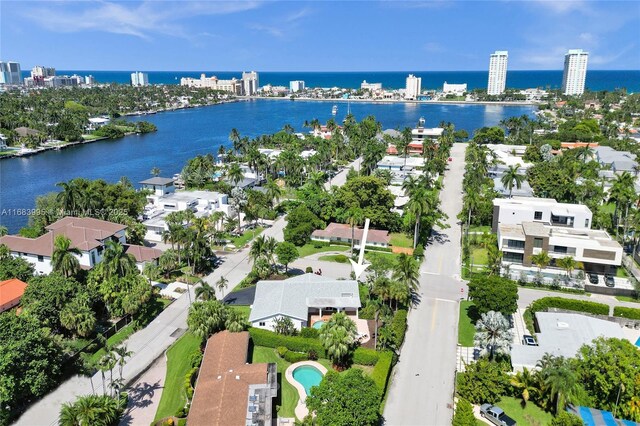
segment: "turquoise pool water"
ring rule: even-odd
[[[313,328],[318,329],[320,329],[325,323],[325,321],[319,320],[321,321],[317,321],[313,324]]]
[[[640,336],[636,341],[635,345],[639,347],[640,347]]]
[[[303,385],[304,388],[307,395],[311,395],[310,394],[311,387],[319,385],[324,375],[315,367],[308,365],[304,365],[295,369],[292,374],[294,379]]]

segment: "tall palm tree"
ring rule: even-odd
[[[62,207],[68,215],[73,215],[77,212],[82,201],[82,193],[80,189],[73,180],[66,182],[61,182],[56,184],[56,186],[62,187],[62,191],[56,196],[57,201],[61,203]]]
[[[419,265],[415,258],[404,253],[401,253],[397,258],[397,262],[393,270],[392,278],[400,283],[413,292],[417,292],[419,288],[419,278],[420,274],[419,269]]]
[[[230,182],[237,188],[238,184],[244,180],[244,174],[239,164],[235,162],[229,165],[226,171],[226,174]]]
[[[269,199],[274,207],[278,204],[283,194],[282,188],[278,185],[276,181],[268,177],[265,187],[266,187],[266,194]]]
[[[104,269],[106,277],[108,278],[116,276],[121,278],[132,274],[137,273],[136,259],[130,254],[126,253],[124,246],[118,242],[110,240],[106,244],[106,248],[104,252],[103,259]]]
[[[520,168],[520,164],[515,166],[509,166],[501,178],[501,182],[504,187],[509,190],[509,198],[513,197],[512,196],[512,190],[515,185],[519,190],[522,186],[522,182],[525,180],[525,176],[518,173]]]
[[[227,288],[228,284],[228,279],[223,276],[216,282],[216,286],[219,291],[220,291],[221,295],[222,295],[225,289]]]
[[[415,249],[418,243],[421,222],[422,218],[429,211],[428,195],[426,189],[421,187],[414,190],[404,210],[411,215],[415,220],[414,229],[413,248]]]
[[[119,368],[119,376],[120,380],[123,380],[123,369],[126,364],[126,359],[131,357],[134,353],[131,351],[129,351],[126,345],[122,345],[114,348],[113,351],[116,358],[116,362]]]
[[[101,357],[98,363],[97,368],[101,371],[103,384],[103,392],[106,396],[106,384],[105,375],[106,371],[110,371],[110,382],[113,382],[113,369],[115,366],[117,361],[111,348],[107,347],[107,353]]]
[[[251,247],[249,251],[249,259],[255,264],[259,259],[263,259],[265,257],[266,247],[266,239],[264,235],[260,235],[254,239],[252,243]]]
[[[578,379],[576,374],[571,367],[568,360],[563,357],[557,357],[546,355],[538,362],[539,374],[545,387],[545,393],[547,394],[549,405],[554,407],[555,413],[559,413],[564,409],[566,405],[571,403],[575,398],[578,385]]]
[[[515,375],[511,376],[510,382],[512,386],[518,389],[523,402],[524,407],[530,399],[538,394],[540,390],[538,386],[538,381],[534,374],[529,370],[525,367],[522,371],[518,371]]]
[[[355,323],[342,311],[333,315],[322,328],[319,336],[323,346],[325,349],[329,358],[336,367],[344,367],[347,360],[357,344],[357,328]]]
[[[200,283],[201,285],[195,289],[195,295],[196,299],[207,300],[215,300],[216,298],[215,290],[212,286],[205,282],[201,280]]]
[[[152,176],[156,177],[160,175],[161,171],[158,167],[153,167],[150,172]]]
[[[236,154],[239,152],[239,145],[241,138],[239,133],[237,129],[233,127],[230,133],[229,138],[233,145],[233,148]]]
[[[77,248],[71,246],[71,240],[63,235],[57,235],[54,241],[54,248],[51,260],[53,270],[60,273],[66,277],[70,277],[77,274],[80,269],[80,264],[78,258],[81,254],[81,251]]]
[[[365,219],[363,210],[357,205],[352,205],[347,211],[347,222],[351,228],[351,255],[355,254],[354,253],[355,237],[355,228]],[[361,241],[360,243],[361,247],[366,247],[366,241]]]
[[[510,329],[509,321],[499,312],[491,311],[481,315],[481,319],[476,322],[476,333],[474,337],[474,345],[481,349],[480,354],[482,356],[489,355],[489,359],[493,359],[496,354],[508,355],[510,351],[513,335]]]
[[[567,274],[567,279],[571,278],[571,273],[574,269],[583,267],[582,263],[577,261],[571,256],[567,256],[556,260],[556,265],[561,268],[565,270]]]

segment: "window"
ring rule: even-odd
[[[259,326],[266,326],[266,322],[262,321],[263,322],[259,322]]]
[[[553,252],[561,254],[566,254],[567,252],[567,247],[565,246],[554,246]]]
[[[585,219],[585,228],[589,228],[589,219],[587,219],[589,218]]]
[[[44,260],[44,256],[40,255],[38,257],[38,262],[43,262]]]
[[[543,238],[534,238],[533,243],[533,247],[536,248],[542,248],[543,244]]]
[[[514,240],[507,240],[507,247],[513,249],[524,249],[525,243],[524,241]]]
[[[540,211],[535,211],[534,216],[534,220],[542,220],[542,212]]]
[[[523,257],[524,257],[522,253],[504,252],[502,260],[506,262],[513,263],[522,263],[523,261]]]

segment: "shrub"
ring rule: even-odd
[[[199,369],[198,367],[193,367],[185,376],[184,385],[184,389],[188,400],[190,401],[193,397],[194,389],[193,387],[194,377],[197,373]],[[176,416],[179,417],[181,416]]]
[[[355,351],[353,357],[353,363],[363,365],[374,365],[378,362],[379,356],[378,352],[372,349],[362,348],[364,347],[358,347]]]
[[[482,358],[476,362],[467,365],[465,373],[459,373],[457,377],[457,391],[459,396],[474,404],[489,403],[493,404],[497,403],[506,392],[509,387],[509,377],[504,373],[500,364]]]
[[[303,327],[300,332],[300,337],[307,338],[312,338],[316,339],[319,335],[319,331],[317,329],[310,327]]]
[[[285,355],[288,350],[286,347],[280,346],[276,348],[276,350],[278,354],[281,358],[284,358]]]
[[[408,314],[406,310],[398,310],[395,314],[392,320],[391,326],[394,336],[394,342],[397,348],[400,348],[404,340],[407,328],[407,314]]]
[[[316,351],[312,349],[307,352],[308,359],[310,360],[314,360],[314,361],[318,359],[318,355]]]
[[[308,356],[306,353],[302,353],[293,351],[287,351],[284,355],[284,359],[290,363],[294,363],[308,360]]]
[[[624,318],[636,320],[640,320],[640,309],[635,308],[631,308],[625,307],[618,306],[614,307],[614,316]]]
[[[202,361],[203,355],[199,348],[198,350],[194,351],[190,356],[190,365],[193,367],[199,367]]]
[[[349,262],[349,258],[347,256],[340,254],[334,256],[334,261],[338,263],[347,263]]]
[[[384,396],[385,391],[393,363],[393,353],[389,351],[384,351],[379,354],[379,358],[374,367],[371,375],[378,388],[380,391],[381,396]]]
[[[307,266],[305,270],[306,273],[313,273],[313,268],[311,266]]]
[[[367,305],[359,310],[358,316],[360,319],[364,319],[373,320],[375,317],[375,313],[376,309],[375,305],[371,304],[367,304]],[[361,296],[361,300],[363,300],[362,298]]]
[[[317,249],[331,245],[328,243],[330,242],[320,241],[315,240],[317,241],[312,241],[313,247]]]
[[[539,311],[545,311],[551,308],[555,308],[580,312],[583,312],[598,315],[608,315],[609,311],[609,306],[605,304],[587,301],[561,298],[562,297],[544,297],[546,298],[539,299],[533,302],[530,306],[531,312],[535,313]]]
[[[422,244],[418,244],[415,249],[413,253],[413,256],[416,258],[422,258],[424,255],[424,248]]]
[[[311,350],[315,350],[321,357],[325,357],[325,351],[321,343],[318,339],[305,338],[296,336],[288,336],[280,335],[271,331],[255,328],[250,328],[249,332],[253,341],[254,345],[275,348],[282,346],[291,351],[306,353]]]

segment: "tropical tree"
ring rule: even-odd
[[[236,213],[237,217],[237,221],[238,231],[240,233],[242,229],[241,214],[248,202],[246,192],[242,189],[237,187],[232,189],[231,194],[232,198],[230,204]]]
[[[571,256],[567,256],[556,260],[556,265],[561,268],[565,270],[567,274],[567,279],[570,279],[572,271],[577,268],[581,269],[583,266],[582,262],[577,261]]]
[[[279,202],[283,194],[283,190],[274,179],[268,178],[265,186],[266,190],[266,194],[273,206],[276,206]]]
[[[295,245],[289,242],[285,241],[277,244],[275,251],[279,263],[283,264],[285,267],[285,273],[288,273],[288,265],[299,257],[299,253]]]
[[[94,331],[97,321],[95,313],[92,309],[88,293],[84,292],[79,294],[60,311],[60,322],[63,327],[74,332],[78,335],[84,337],[88,336]]]
[[[342,368],[346,365],[357,344],[357,328],[355,323],[343,312],[333,314],[322,328],[319,336],[323,346],[325,349],[329,358],[337,368]]]
[[[208,339],[213,334],[224,329],[227,316],[227,309],[219,300],[207,300],[193,303],[189,309],[187,321],[190,330],[204,341]]]
[[[103,257],[103,261],[105,276],[108,279],[112,277],[117,277],[121,278],[133,274],[137,274],[138,271],[135,258],[130,254],[126,253],[124,246],[121,243],[110,240],[106,244],[106,248]]]
[[[515,166],[509,166],[501,178],[501,182],[504,187],[509,190],[509,198],[513,197],[512,196],[512,190],[515,185],[519,190],[522,186],[522,184],[525,179],[524,175],[518,173],[520,168],[519,164]]]
[[[539,382],[535,374],[525,367],[522,371],[518,371],[515,375],[511,376],[510,382],[512,386],[518,390],[525,406],[529,400],[535,398],[539,391]]]
[[[499,354],[504,355],[508,355],[511,348],[511,344],[513,337],[509,322],[500,312],[490,311],[480,317],[475,326],[476,332],[474,339],[474,345],[481,349],[480,354],[484,356],[488,355],[490,359],[494,359],[495,355]]]
[[[108,370],[110,373],[110,382],[113,382],[113,369],[115,366],[117,361],[110,347],[106,347],[107,353],[100,358],[97,366],[102,376],[103,391],[103,395],[106,395],[106,383],[105,374]]]
[[[131,357],[134,353],[131,351],[129,351],[126,345],[116,346],[113,350],[114,354],[116,358],[116,362],[119,369],[119,377],[122,382],[123,379],[123,369],[126,364],[126,360]]]
[[[531,262],[537,266],[538,268],[538,274],[541,275],[542,271],[542,269],[546,268],[550,263],[551,262],[551,258],[550,257],[546,251],[542,251],[537,254],[531,255],[530,258]]]
[[[245,317],[239,312],[233,309],[228,309],[224,325],[226,329],[230,332],[234,333],[241,332],[247,329],[249,325]]]
[[[58,420],[62,426],[83,426],[87,425],[104,426],[110,426],[116,423],[121,415],[122,409],[118,400],[109,396],[86,395],[78,397],[73,403],[64,403],[61,408]]]
[[[415,189],[411,194],[409,200],[404,210],[411,215],[415,220],[414,230],[413,247],[415,249],[417,245],[419,236],[421,220],[424,215],[428,212],[429,208],[427,189],[422,187]]]
[[[274,323],[273,328],[276,333],[284,335],[295,335],[297,331],[291,318],[287,316],[281,316],[274,319]]]
[[[0,237],[4,236],[8,234],[8,228],[5,226],[0,225]]]
[[[400,283],[413,292],[417,292],[419,288],[419,278],[420,276],[419,265],[415,258],[404,253],[401,253],[397,258],[397,262],[393,270],[392,278]]]
[[[216,300],[216,295],[215,290],[212,286],[205,282],[201,280],[200,282],[200,286],[195,289],[195,295],[196,299],[207,300]]]
[[[351,255],[355,254],[354,253],[355,237],[355,228],[365,219],[363,210],[359,207],[354,205],[349,208],[347,212],[347,222],[351,228]],[[360,242],[361,247],[367,246],[365,241]]]
[[[571,403],[575,399],[578,386],[578,379],[568,360],[563,357],[551,357],[547,356],[539,361],[537,365],[540,371],[539,373],[545,386],[546,394],[551,407],[552,405],[556,414],[562,412],[566,405]]]
[[[229,281],[223,276],[221,276],[216,283],[216,286],[220,293],[223,294],[225,289],[227,288]]]
[[[153,167],[150,172],[152,176],[156,177],[160,175],[161,171],[158,167]]]
[[[229,180],[233,185],[235,187],[244,180],[244,174],[240,166],[237,162],[234,162],[229,165],[226,171],[226,174]]]
[[[78,258],[81,254],[81,251],[77,248],[71,246],[71,240],[63,235],[57,235],[54,241],[54,247],[51,260],[53,271],[61,274],[67,277],[75,276],[80,270],[80,264]]]

